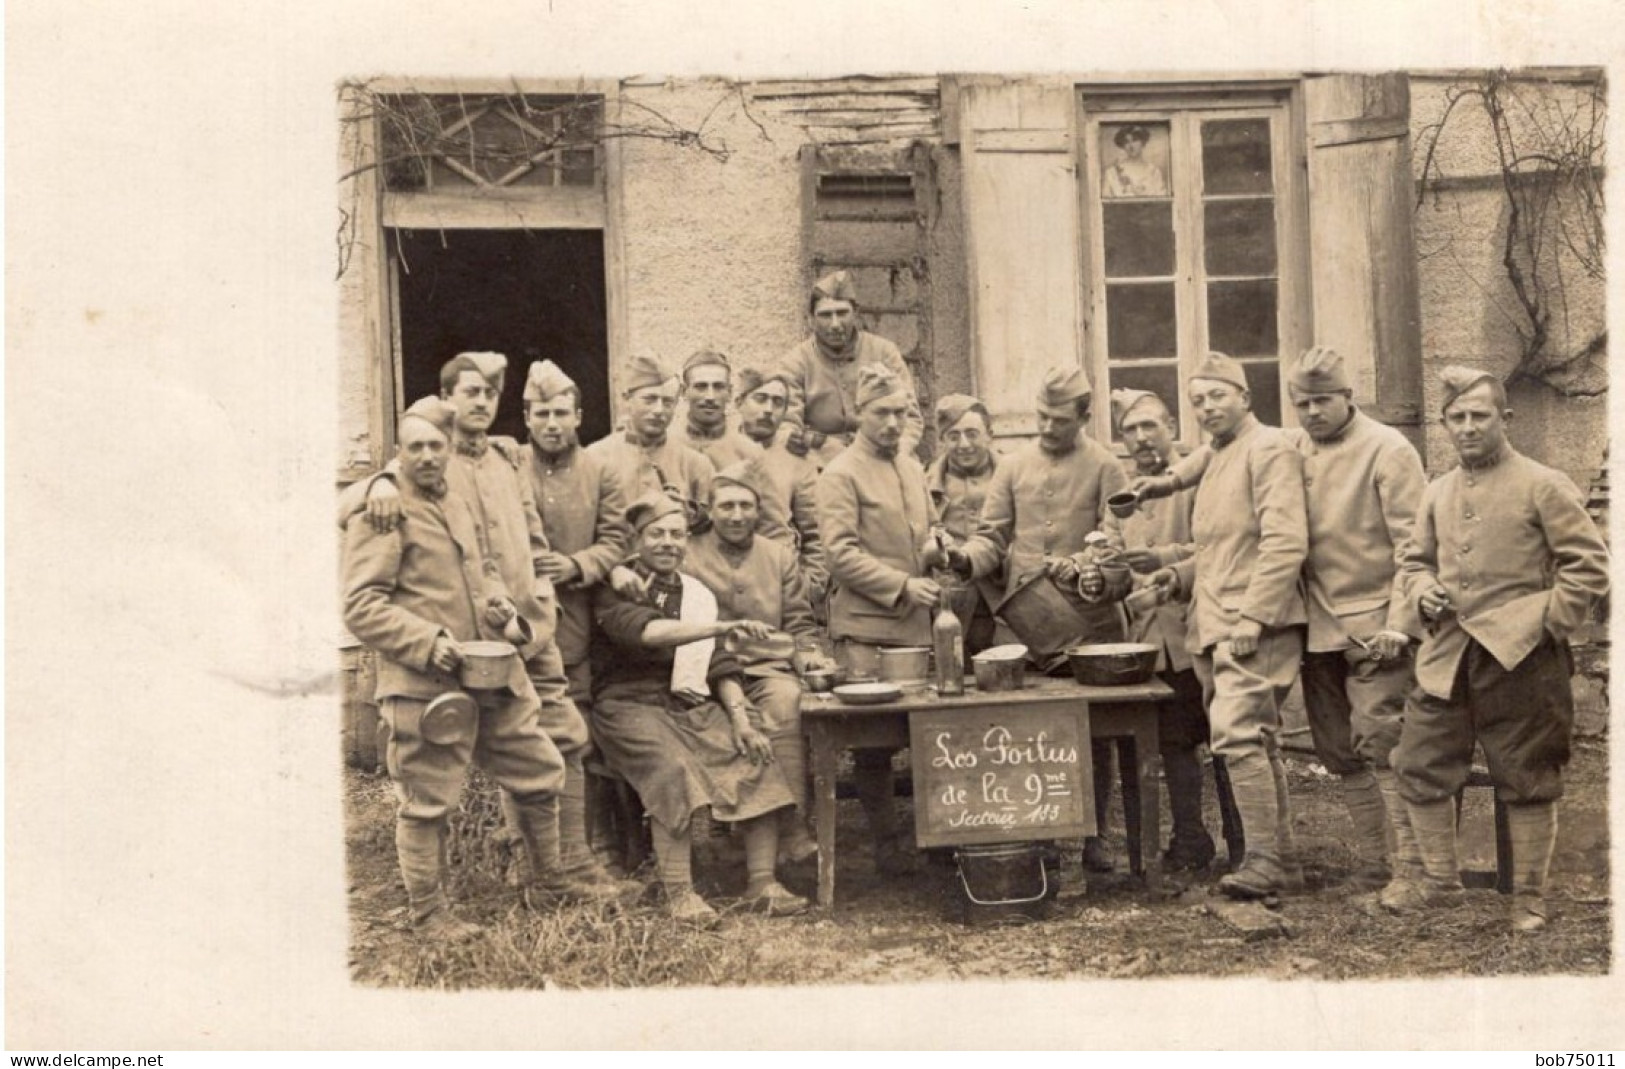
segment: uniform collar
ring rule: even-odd
[[[1488,470],[1499,466],[1512,452],[1510,445],[1504,442],[1498,451],[1491,456],[1469,463],[1463,458],[1459,458],[1463,469],[1476,472]]]
[[[892,462],[896,460],[900,451],[900,445],[890,450],[883,450],[860,432],[854,432],[854,443],[872,456],[885,461]]]
[[[837,363],[847,363],[857,358],[859,344],[859,334],[855,332],[850,346],[844,350],[835,350],[828,347],[814,334],[815,350],[827,360]]]
[[[1222,450],[1240,438],[1244,437],[1260,424],[1253,413],[1247,412],[1232,432],[1226,435],[1215,435],[1212,441],[1212,447],[1217,450]]]
[[[722,440],[727,435],[727,426],[725,422],[716,432],[689,422],[686,428],[686,434],[692,440],[714,442]]]
[[[489,449],[489,435],[483,434],[468,436],[458,433],[455,437],[454,447],[457,453],[477,460],[483,457]]]
[[[996,457],[990,448],[987,454],[987,459],[980,467],[972,469],[961,468],[952,458],[950,454],[944,454],[943,472],[954,477],[968,479],[988,475],[993,471],[996,465]]]

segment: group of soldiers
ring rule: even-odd
[[[453,913],[443,887],[446,822],[472,761],[495,779],[529,864],[528,905],[613,900],[640,889],[610,874],[587,845],[582,761],[592,747],[639,791],[650,817],[659,884],[674,917],[709,924],[716,914],[692,889],[690,818],[702,808],[743,830],[748,904],[779,917],[807,908],[775,874],[811,857],[799,675],[835,665],[855,679],[875,675],[882,648],[930,645],[932,614],[947,603],[962,620],[969,655],[1017,632],[1042,669],[1065,665],[1044,639],[1154,642],[1175,697],[1161,708],[1159,738],[1173,826],[1165,867],[1196,872],[1222,868],[1218,890],[1239,899],[1273,895],[1302,884],[1278,739],[1283,699],[1300,676],[1317,753],[1341,781],[1359,861],[1348,882],[1401,912],[1459,901],[1453,801],[1479,744],[1508,809],[1514,848],[1514,928],[1538,930],[1572,723],[1567,639],[1607,589],[1607,552],[1572,482],[1510,448],[1505,391],[1488,372],[1447,368],[1442,418],[1462,465],[1428,484],[1417,452],[1399,433],[1358,411],[1341,357],[1312,348],[1287,373],[1297,430],[1260,424],[1241,365],[1211,353],[1189,378],[1188,397],[1209,441],[1181,459],[1172,397],[1113,390],[1110,411],[1133,471],[1087,433],[1094,392],[1076,365],[1048,370],[1036,401],[1037,438],[1004,456],[994,452],[987,406],[957,393],[935,405],[938,454],[927,468],[916,455],[925,425],[910,373],[895,345],[860,328],[851,278],[839,271],[812,287],[809,338],[767,369],[734,368],[723,353],[695,352],[678,370],[639,356],[620,381],[622,427],[589,447],[579,444],[580,390],[549,360],[530,365],[523,393],[529,444],[488,434],[507,371],[500,354],[462,353],[443,367],[440,396],[418,400],[400,417],[397,460],[341,499],[345,625],[380,656],[377,693],[398,800],[396,847],[415,925],[430,938],[464,939],[478,930]],[[919,862],[895,808],[892,751],[857,751],[854,774],[879,873],[901,878]],[[456,671],[469,642],[504,638],[518,648],[506,687],[466,691]],[[1203,818],[1202,749],[1210,750],[1228,858],[1222,867]],[[1106,813],[1111,751],[1093,751],[1096,813]],[[1113,868],[1103,836],[1085,841],[1085,868]]]

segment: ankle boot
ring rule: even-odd
[[[1378,891],[1389,882],[1391,875],[1388,859],[1390,824],[1383,796],[1375,775],[1368,770],[1342,776],[1340,784],[1342,797],[1353,827],[1352,846],[1356,862],[1348,880],[1349,887],[1357,891]]]
[[[808,805],[804,738],[799,731],[778,732],[770,737],[775,762],[779,767],[796,805],[780,811],[778,817],[779,836],[778,863],[792,864],[806,861],[816,856],[818,848],[807,826]]]
[[[1284,874],[1278,847],[1279,810],[1275,777],[1268,756],[1260,751],[1229,760],[1228,769],[1231,787],[1247,843],[1244,859],[1239,869],[1221,878],[1218,885],[1221,892],[1233,898],[1255,899],[1279,892]]]
[[[397,817],[395,836],[398,862],[410,905],[410,915],[414,924],[427,920],[431,915],[448,908],[449,902],[443,887],[444,864],[442,842],[446,821],[427,821]]]
[[[1162,751],[1163,771],[1168,793],[1172,828],[1170,844],[1164,856],[1164,868],[1169,871],[1184,871],[1205,868],[1213,859],[1215,852],[1213,841],[1203,822],[1202,790],[1203,786],[1201,769],[1194,748],[1170,746]]]
[[[604,902],[618,897],[615,889],[577,878],[565,871],[560,858],[559,797],[552,794],[537,794],[515,799],[529,868],[529,878],[521,893],[524,902],[530,909],[543,909],[572,902]]]
[[[1515,933],[1530,934],[1543,930],[1549,921],[1549,912],[1543,896],[1556,839],[1557,819],[1555,802],[1508,804],[1506,808],[1512,851],[1513,895],[1510,912],[1511,927]]]
[[[1454,799],[1446,799],[1425,803],[1406,802],[1409,819],[1421,859],[1423,874],[1421,880],[1393,880],[1383,891],[1379,901],[1384,908],[1398,914],[1433,908],[1458,906],[1464,901],[1464,893],[1460,878],[1456,838]]]

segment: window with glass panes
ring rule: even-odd
[[[1297,218],[1288,106],[1281,101],[1240,108],[1228,100],[1205,107],[1186,102],[1165,109],[1093,103],[1086,96],[1082,113],[1086,343],[1091,378],[1100,399],[1119,388],[1150,390],[1174,407],[1181,441],[1194,444],[1199,434],[1185,395],[1190,372],[1208,351],[1223,352],[1245,365],[1256,415],[1276,426],[1292,414],[1282,395],[1281,362],[1305,348],[1296,244],[1302,231]],[[1095,406],[1099,440],[1116,440],[1107,405]]]

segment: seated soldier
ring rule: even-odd
[[[705,926],[716,922],[717,914],[692,888],[691,833],[695,811],[708,806],[714,819],[740,824],[745,845],[748,904],[775,917],[801,913],[809,904],[775,882],[780,811],[795,803],[776,764],[760,711],[747,700],[738,660],[718,638],[764,639],[771,633],[765,623],[720,619],[716,599],[701,581],[680,572],[689,533],[684,503],[662,493],[640,498],[626,513],[638,557],[632,567],[642,589],[636,601],[602,585],[594,592],[593,613],[596,629],[592,640],[595,735],[608,765],[635,787],[649,815],[659,878],[673,917]]]

